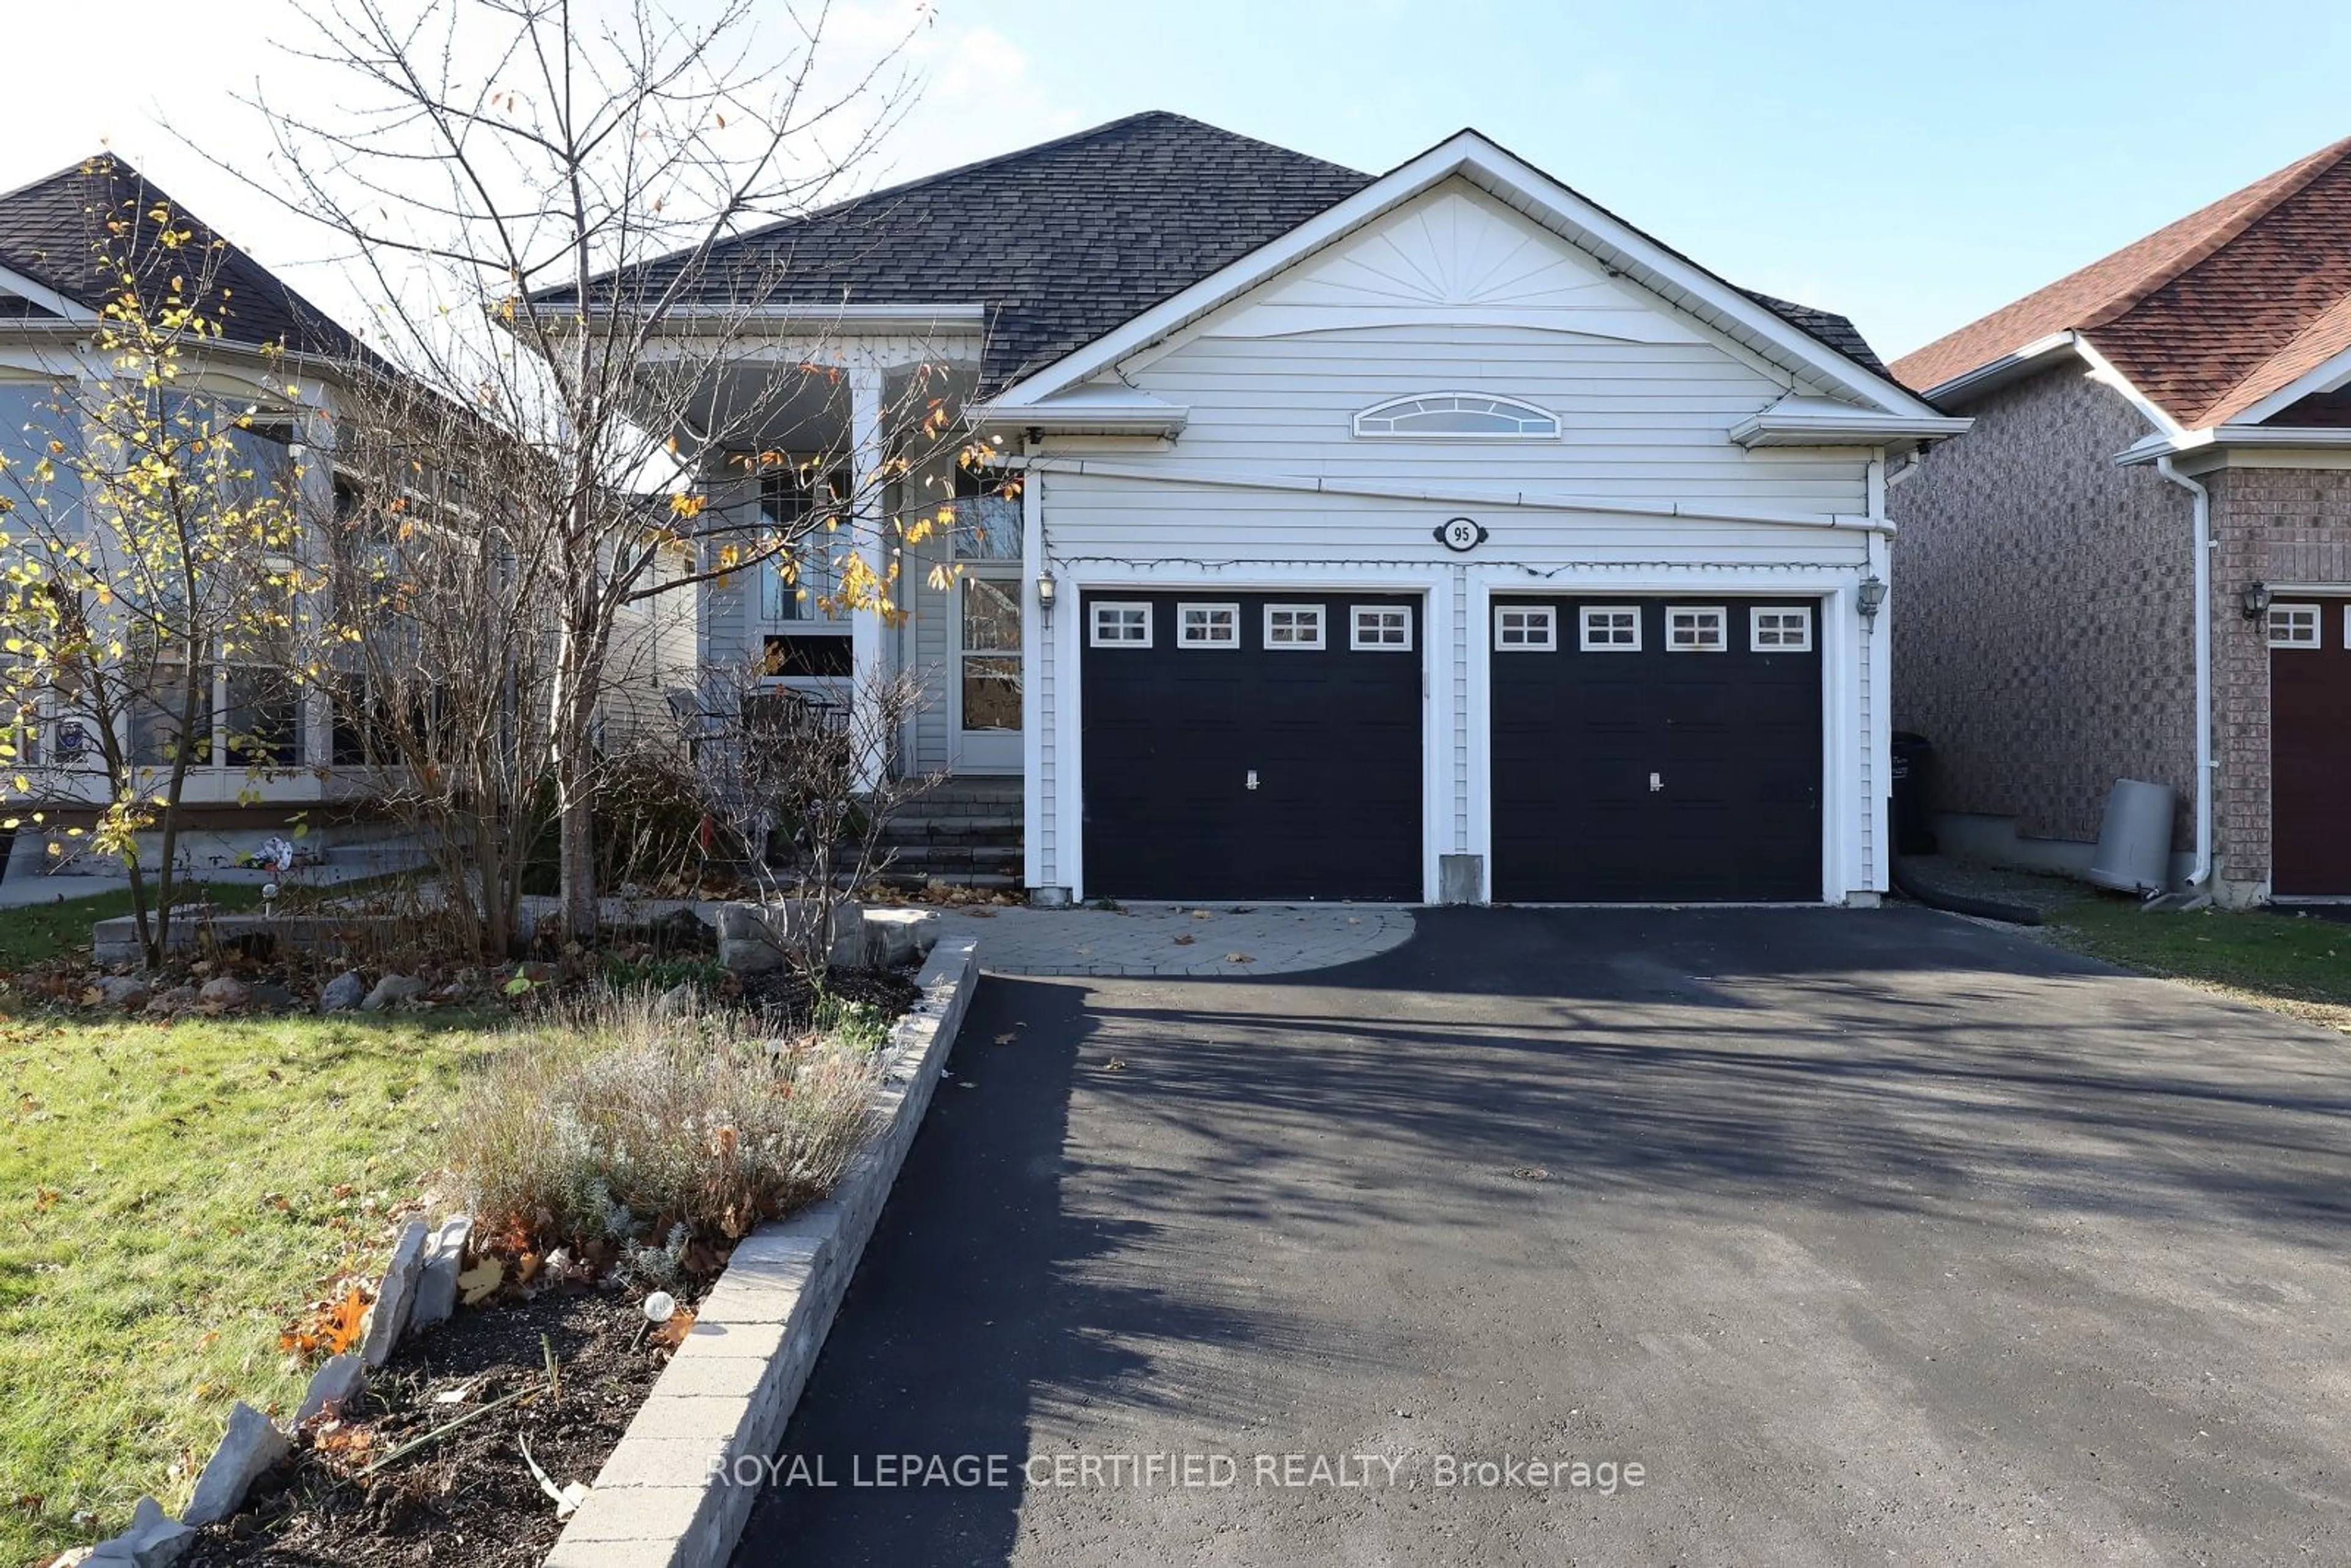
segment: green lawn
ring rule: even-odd
[[[338,1270],[380,1264],[392,1235],[386,1210],[417,1197],[434,1163],[437,1123],[453,1098],[461,1063],[496,1045],[484,1021],[424,1017],[193,1020],[174,1024],[26,1012],[0,1017],[8,1125],[0,1145],[0,1565],[35,1562],[92,1535],[69,1522],[76,1511],[94,1511],[101,1531],[120,1528],[142,1491],[178,1507],[219,1436],[232,1400],[290,1409],[307,1376],[278,1348],[279,1329]],[[73,911],[85,942],[90,909]]]
[[[2231,912],[2210,909],[2182,913],[2147,913],[2122,900],[2088,899],[2062,907],[2048,917],[2053,934],[2068,947],[2147,973],[2222,988],[2252,1000],[2333,1021],[2351,1021],[2336,1016],[2334,1009],[2351,1008],[2351,925],[2269,911]]]
[[[61,901],[0,908],[0,971],[15,971],[33,963],[89,946],[95,922],[132,914],[130,891],[124,890],[84,896]],[[224,909],[256,908],[260,902],[258,885],[241,883],[186,886],[180,903],[209,902]]]

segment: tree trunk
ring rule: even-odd
[[[585,942],[595,935],[599,921],[595,870],[594,828],[588,792],[575,778],[566,778],[559,788],[559,851],[564,927],[567,937]],[[567,774],[580,769],[577,758],[569,759]]]

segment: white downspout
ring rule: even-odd
[[[2209,901],[2213,861],[2213,782],[2216,767],[2212,739],[2210,553],[2214,544],[2210,530],[2210,495],[2207,486],[2176,470],[2170,455],[2158,457],[2156,470],[2166,480],[2189,491],[2192,497],[2195,624],[2194,647],[2196,715],[2195,718],[2197,807],[2195,859],[2188,884]]]

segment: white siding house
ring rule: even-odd
[[[1964,429],[1891,382],[1843,319],[1741,292],[1469,131],[1376,180],[1331,178],[1252,245],[1008,367],[994,343],[963,346],[980,388],[969,417],[1021,481],[1019,559],[939,560],[962,575],[913,597],[911,621],[860,654],[923,671],[940,698],[914,728],[906,765],[1021,774],[1023,883],[1040,898],[1387,898],[1407,900],[1872,902],[1886,885],[1887,479],[1924,444]],[[1013,596],[991,627],[1019,622],[1019,731],[983,747],[956,711],[971,670],[1010,663],[961,632],[974,574]],[[1049,170],[1091,155],[1111,170],[1137,138],[1226,133],[1150,115],[1038,151]],[[991,299],[984,280],[923,279],[935,316]],[[733,646],[739,601],[716,595],[706,622],[714,650]],[[1012,176],[987,164],[941,182]],[[1213,157],[1189,177],[1214,185]]]

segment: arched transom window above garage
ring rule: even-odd
[[[1358,413],[1353,421],[1355,436],[1370,439],[1417,439],[1479,441],[1557,440],[1562,431],[1557,415],[1534,404],[1499,394],[1467,392],[1431,392],[1389,400]]]

